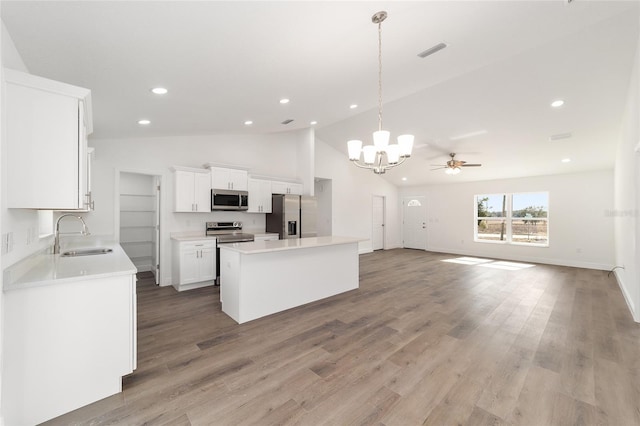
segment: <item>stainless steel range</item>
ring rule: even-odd
[[[206,236],[213,236],[217,237],[216,260],[216,270],[217,272],[216,285],[220,285],[220,254],[219,245],[227,243],[247,242],[254,241],[254,235],[249,233],[242,232],[242,222],[206,222]]]
[[[254,235],[252,234],[242,232],[243,222],[206,222],[206,236],[216,236],[218,243],[228,243],[241,242],[254,241]]]

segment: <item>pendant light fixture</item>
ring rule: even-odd
[[[382,32],[381,25],[387,16],[387,12],[381,11],[372,16],[372,22],[378,25],[378,64],[379,68],[378,77],[378,130],[373,133],[373,145],[367,145],[363,147],[361,140],[352,140],[348,141],[348,151],[349,159],[358,167],[372,170],[375,174],[383,174],[387,170],[403,163],[406,159],[410,157],[413,146],[414,136],[406,134],[398,136],[398,144],[389,144],[389,140],[390,132],[382,129]],[[362,154],[363,161],[360,160]]]

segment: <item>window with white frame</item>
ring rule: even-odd
[[[516,193],[484,194],[475,196],[474,237],[475,242],[491,242],[543,246],[548,246],[549,238],[548,231],[549,211],[548,192],[536,192],[534,193]]]

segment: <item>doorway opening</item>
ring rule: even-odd
[[[153,273],[156,285],[160,283],[160,200],[161,176],[130,172],[119,172],[118,210],[119,221],[118,226],[120,244],[139,272],[149,272]]]

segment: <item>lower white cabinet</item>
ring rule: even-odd
[[[216,239],[209,238],[205,240],[189,241],[185,241],[173,240],[172,267],[172,281],[173,285],[178,291],[182,291],[201,287],[214,285],[216,277]]]
[[[28,425],[40,423],[122,391],[121,378],[136,369],[136,275],[120,275],[65,282],[5,291],[4,300],[4,329],[2,390],[4,425]]]

